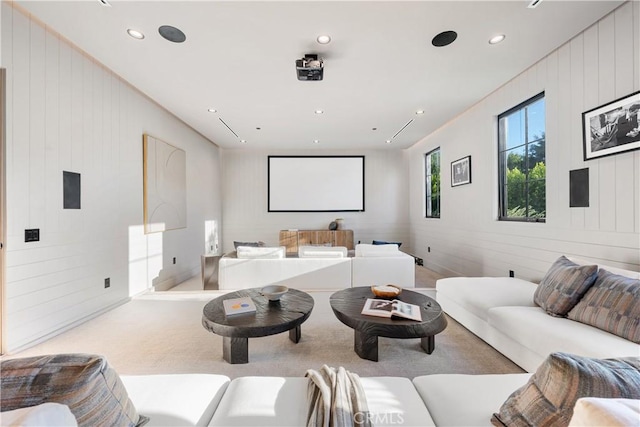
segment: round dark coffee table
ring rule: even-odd
[[[270,301],[264,296],[260,294],[260,288],[252,288],[229,293],[219,297],[207,303],[203,310],[202,323],[205,329],[223,337],[223,358],[230,364],[248,363],[248,338],[267,336],[289,331],[289,338],[295,343],[299,342],[301,335],[301,324],[309,318],[314,305],[314,300],[309,294],[295,289],[290,289],[283,295],[279,301]],[[239,314],[228,316],[225,313],[222,300],[242,297],[251,297],[256,307],[256,312]]]
[[[378,362],[378,337],[401,338],[421,338],[421,347],[430,355],[435,347],[435,335],[445,329],[447,325],[447,320],[439,304],[433,299],[422,294],[404,289],[396,299],[408,303],[420,306],[422,321],[394,319],[360,314],[367,298],[376,298],[369,287],[355,287],[335,292],[330,298],[330,304],[336,317],[344,324],[354,329],[354,350],[361,358]]]

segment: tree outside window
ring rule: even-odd
[[[544,92],[498,116],[498,124],[500,183],[500,220],[513,220],[537,222],[544,222],[546,217],[546,174],[545,151],[546,138],[545,123],[545,107]]]
[[[426,203],[425,216],[428,218],[440,218],[440,201],[441,183],[440,148],[436,148],[425,155],[425,175]]]

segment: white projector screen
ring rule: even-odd
[[[364,211],[364,156],[268,156],[268,212],[321,212]]]

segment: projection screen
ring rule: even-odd
[[[364,171],[364,156],[268,156],[268,212],[329,212],[364,211],[365,178]]]

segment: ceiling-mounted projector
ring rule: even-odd
[[[320,58],[319,60],[317,54],[305,54],[304,58],[296,60],[296,68],[297,76],[298,80],[305,81],[318,81],[323,79],[323,60]]]

